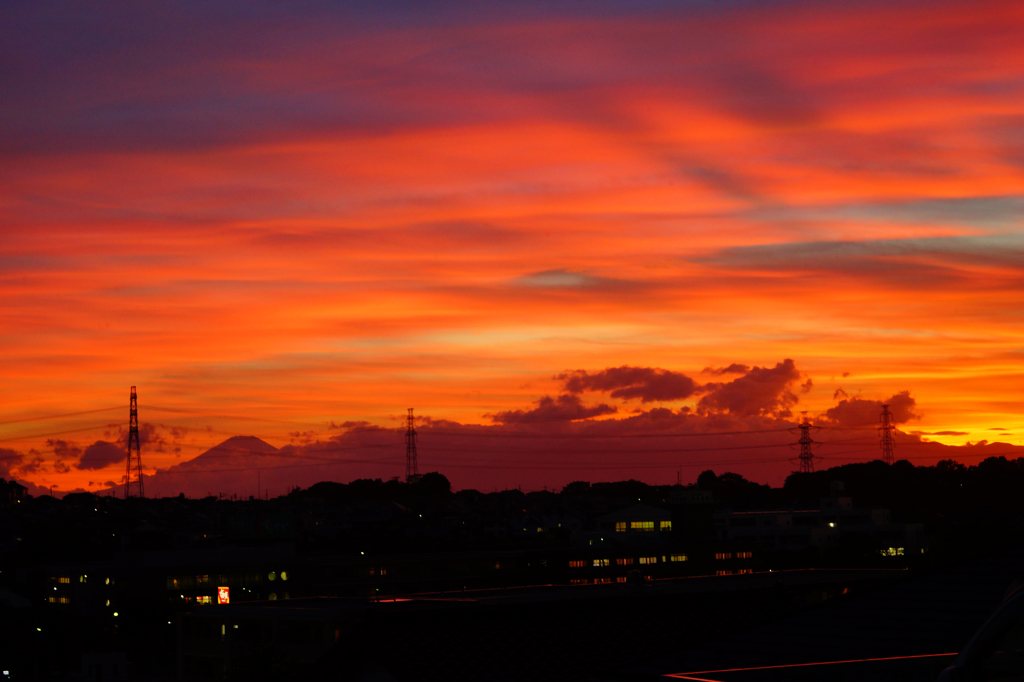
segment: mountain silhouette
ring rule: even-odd
[[[179,468],[186,469],[206,469],[243,467],[256,466],[262,458],[279,454],[279,450],[275,447],[255,436],[234,436],[213,447],[192,459],[170,467],[167,471],[172,471]]]

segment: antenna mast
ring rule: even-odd
[[[414,483],[419,480],[420,475],[418,469],[416,442],[417,433],[414,428],[414,421],[413,408],[408,408],[406,439],[407,450],[406,451],[406,483]]]
[[[141,460],[137,408],[137,396],[136,387],[132,385],[130,395],[130,423],[128,443],[128,454],[125,481],[125,499],[134,496],[144,499],[144,484]],[[133,484],[132,479],[133,469],[136,475],[136,480]]]

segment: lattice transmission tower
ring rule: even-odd
[[[800,467],[799,471],[803,473],[810,473],[814,471],[814,466],[813,441],[810,435],[810,423],[805,420],[799,427],[801,436],[799,440],[800,450]]]
[[[144,483],[141,460],[138,421],[136,386],[132,386],[130,396],[130,423],[128,443],[128,454],[125,481],[125,498],[134,497],[144,498]],[[131,480],[134,471],[136,480]]]
[[[406,439],[406,483],[415,483],[420,477],[417,458],[416,439],[417,433],[414,427],[414,421],[413,408],[408,408]]]
[[[816,430],[820,428],[812,425],[805,415],[803,420],[796,429],[790,431],[799,434],[799,441],[795,444],[791,444],[791,447],[799,447],[799,471],[802,473],[812,473],[814,470],[814,458],[813,449],[821,444],[812,439],[810,433],[812,429]]]
[[[892,416],[888,405],[883,405],[880,417],[880,425],[878,429],[883,461],[890,465],[894,463],[894,446],[893,431],[895,427],[892,423]]]

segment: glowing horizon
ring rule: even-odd
[[[565,392],[560,373],[627,366],[668,370],[709,384],[704,367],[795,365],[793,414],[823,415],[846,395],[876,402],[909,390],[918,418],[900,424],[901,431],[953,446],[987,440],[1022,445],[1021,357],[1024,175],[1023,7],[1005,2],[686,3],[676,8],[525,4],[513,10],[486,5],[344,11],[312,6],[118,8],[87,15],[59,2],[1,8],[0,135],[0,448],[23,458],[0,472],[45,487],[98,489],[124,472],[116,466],[82,472],[55,451],[114,439],[108,424],[127,423],[127,389],[139,386],[140,421],[160,427],[165,451],[143,449],[146,467],[167,468],[233,435],[256,435],[273,444],[336,436],[329,423],[360,422],[399,428],[407,406],[435,420],[491,425],[488,415],[527,409]],[[579,394],[583,404],[615,407],[595,420],[621,419],[653,407],[698,409],[699,395],[643,403],[596,389]],[[123,404],[123,413],[20,421]],[[463,482],[497,482],[497,475],[467,472]]]

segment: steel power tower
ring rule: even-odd
[[[883,405],[880,417],[880,425],[878,429],[883,460],[887,464],[894,464],[894,441],[892,433],[894,429],[892,422],[892,416],[888,405]]]
[[[406,483],[415,483],[419,478],[416,443],[416,438],[417,434],[414,428],[414,423],[413,408],[408,408],[406,439]]]
[[[128,443],[128,453],[125,482],[125,499],[134,496],[144,498],[144,485],[140,449],[137,407],[137,396],[136,387],[132,385],[130,396],[130,425]],[[133,484],[132,477],[133,469],[136,475],[136,480]]]
[[[802,473],[812,473],[814,470],[814,458],[813,449],[821,444],[812,440],[810,433],[811,429],[818,429],[821,427],[814,427],[805,416],[797,428],[799,433],[799,438],[798,443],[790,445],[793,447],[799,447],[800,451],[799,456],[799,471]],[[791,432],[796,432],[796,430],[791,430]]]

